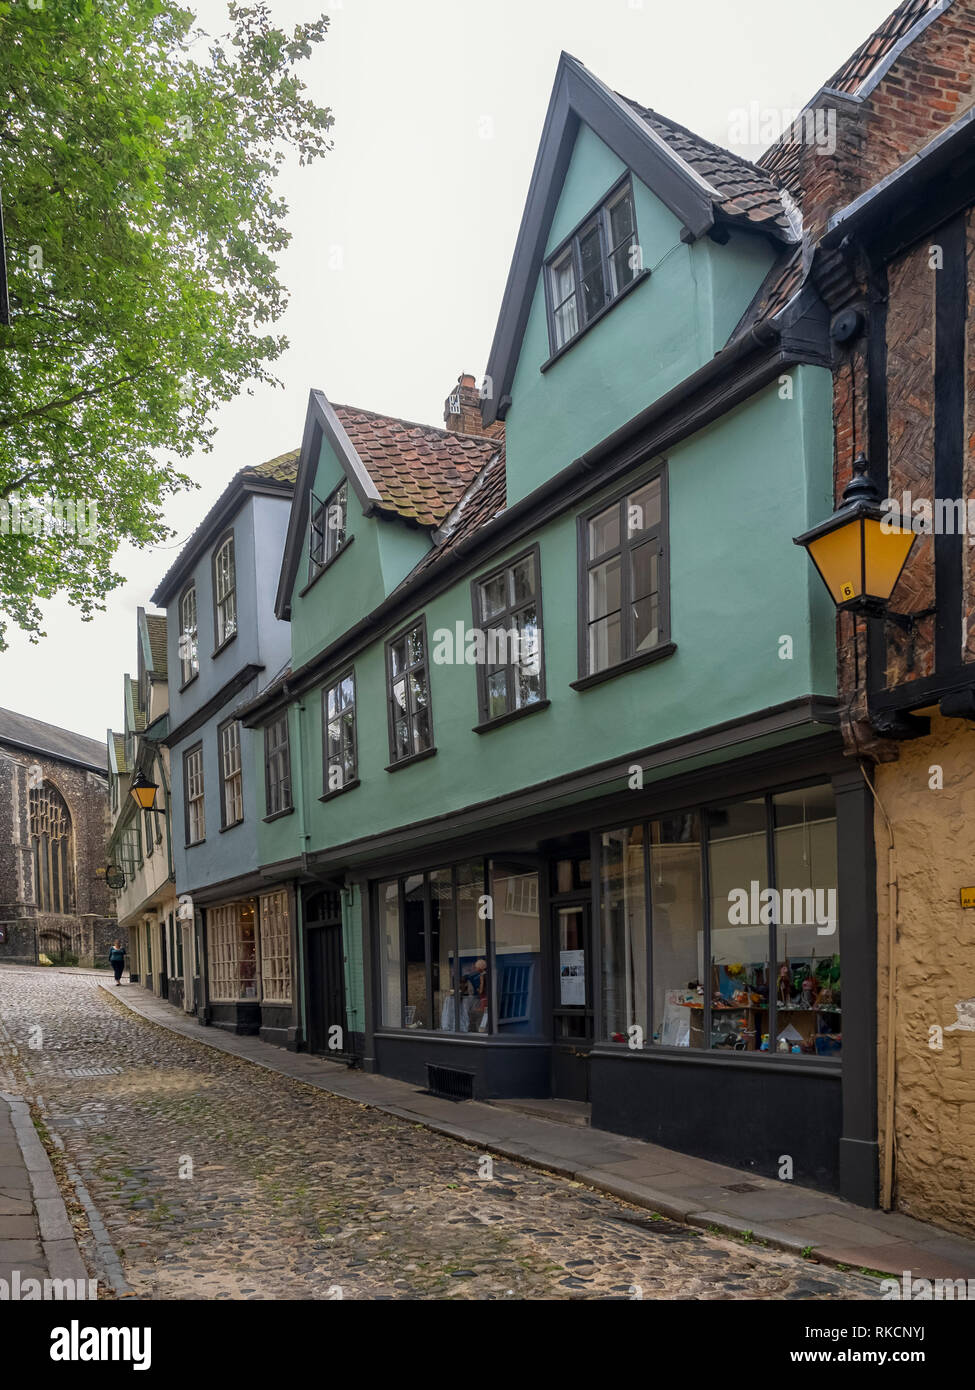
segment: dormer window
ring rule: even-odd
[[[323,502],[312,492],[309,544],[309,579],[316,577],[335,557],[346,543],[348,482],[343,481]]]
[[[614,302],[642,271],[640,248],[637,240],[632,188],[628,175],[557,249],[546,265],[546,285],[549,314],[550,349],[553,355],[565,347]]]
[[[179,628],[178,651],[181,673],[181,685],[186,686],[199,672],[198,643],[197,600],[195,585],[191,585],[182,595],[179,602]]]
[[[236,634],[237,626],[234,536],[230,533],[215,551],[213,564],[214,576],[215,628],[216,649],[218,650]]]

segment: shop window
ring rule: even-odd
[[[772,797],[778,918],[776,926],[776,1035],[787,1042],[790,1049],[830,1056],[841,1050],[842,1020],[842,988],[838,921],[836,908],[837,846],[834,796],[829,786],[814,786],[777,794]]]
[[[207,911],[207,935],[208,941],[210,998],[218,1002],[232,1002],[258,999],[257,950],[254,901],[248,901],[225,904],[211,908]]]
[[[753,1050],[762,1042],[764,1015],[757,1010],[767,1002],[769,977],[769,917],[754,909],[768,885],[768,844],[766,799],[758,798],[708,810],[710,921],[711,1047]],[[735,895],[747,893],[745,902]]]
[[[382,1004],[382,1019],[385,1026],[394,1028],[402,1026],[402,993],[399,882],[395,880],[379,884],[378,889],[380,975]]]
[[[603,1014],[606,1031],[611,1040],[642,1046],[647,1034],[647,947],[645,873],[645,826],[640,826],[608,832],[602,835],[601,888]],[[632,1035],[629,1030],[635,1027],[640,1031]]]
[[[599,889],[602,942],[602,994],[604,1037],[632,1048],[651,1045],[830,1056],[840,1053],[842,1041],[842,986],[836,901],[837,855],[835,808],[831,786],[819,784],[664,818],[602,834]],[[703,898],[702,832],[706,837],[709,898]]]
[[[652,1041],[665,1046],[703,1047],[703,985],[704,947],[701,870],[700,817],[696,812],[649,823],[652,939],[653,1024]]]
[[[262,895],[259,902],[260,916],[260,946],[262,997],[265,1002],[291,1004],[292,997],[289,894],[283,889]]]
[[[476,861],[377,885],[379,929],[379,965],[385,1026],[480,1034],[497,1033],[537,1035],[541,1032],[539,895],[537,872],[522,865],[493,862],[486,881],[484,863]]]

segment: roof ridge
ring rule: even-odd
[[[501,441],[496,437],[474,433],[456,431],[418,421],[409,420],[403,417],[352,405],[335,402],[329,402],[335,410],[344,410],[377,419],[391,421],[411,427],[431,431],[449,438],[460,439],[471,439],[500,447]]]

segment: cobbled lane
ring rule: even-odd
[[[876,1281],[675,1224],[561,1178],[497,1158],[489,1180],[480,1177],[485,1156],[457,1141],[274,1074],[173,1034],[130,1013],[90,976],[0,967],[0,1087],[36,1100],[93,1201],[134,1292],[145,1298],[668,1299],[840,1299],[877,1297]],[[71,1202],[83,1248],[98,1272],[98,1248],[79,1203]]]

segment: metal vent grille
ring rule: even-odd
[[[431,1064],[427,1064],[428,1090],[434,1095],[447,1099],[460,1101],[473,1099],[474,1087],[474,1073],[459,1070]]]

